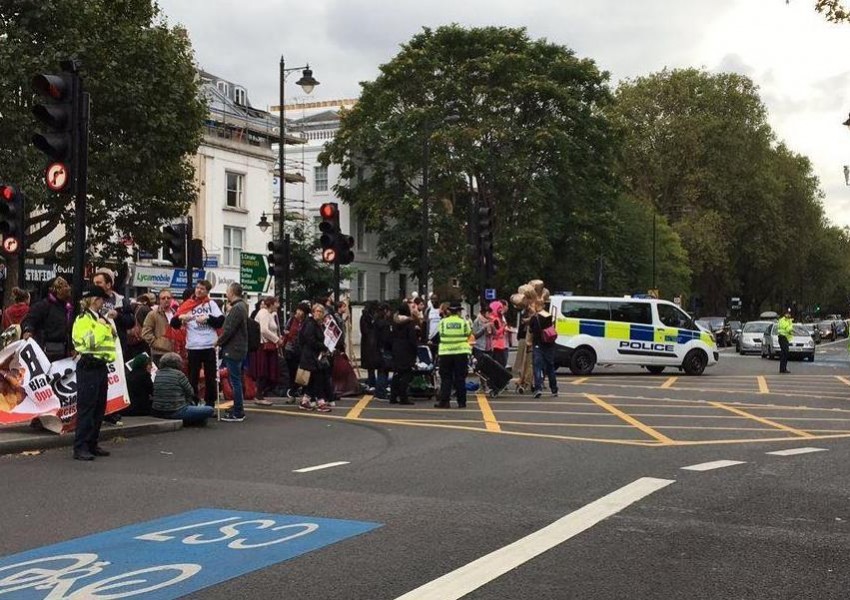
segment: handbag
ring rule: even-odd
[[[295,378],[295,383],[300,386],[307,386],[309,383],[311,375],[311,372],[305,369],[299,368],[298,367]]]
[[[330,362],[326,354],[322,353],[317,360],[318,368],[321,370],[325,370],[330,368]]]
[[[554,343],[557,339],[558,335],[554,326],[549,326],[542,331],[541,336],[543,343],[549,344]]]
[[[273,342],[264,342],[261,347],[262,350],[267,351],[274,351],[279,347]]]

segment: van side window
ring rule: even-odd
[[[562,302],[561,311],[562,315],[567,318],[579,319],[602,320],[606,321],[611,319],[608,302],[598,301],[578,301],[566,299]]]
[[[683,329],[697,329],[688,315],[676,307],[668,304],[659,304],[657,306],[660,321],[666,326]]]
[[[652,325],[651,304],[647,303],[631,302],[610,302],[611,320],[629,323],[644,324]]]

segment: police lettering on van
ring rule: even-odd
[[[555,327],[558,334],[556,352],[556,365],[569,367],[574,374],[585,375],[591,373],[596,365],[633,365],[643,367],[654,373],[660,373],[666,368],[677,368],[690,375],[700,375],[706,367],[715,365],[720,357],[712,335],[700,329],[689,315],[669,301],[647,298],[626,298],[555,296],[551,300],[551,311],[555,319]]]

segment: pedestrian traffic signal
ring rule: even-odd
[[[354,261],[354,254],[353,249],[355,242],[354,237],[340,234],[338,237],[338,241],[337,245],[336,254],[337,259],[340,265],[347,265]]]
[[[164,240],[164,258],[170,262],[176,267],[182,268],[186,268],[187,225],[183,224],[174,224],[164,227],[162,231]]]
[[[32,140],[33,145],[47,156],[49,161],[45,171],[45,181],[50,190],[56,192],[73,192],[76,175],[74,171],[76,158],[80,151],[80,123],[81,91],[75,75],[70,72],[60,74],[39,74],[33,77],[31,83],[33,89],[40,98],[32,107],[33,114],[45,130],[33,135]]]
[[[478,208],[478,232],[482,250],[485,254],[492,250],[493,235],[492,230],[492,208],[484,206]]]
[[[285,278],[286,270],[289,260],[285,242],[281,241],[273,241],[268,243],[268,249],[270,252],[268,256],[269,269],[272,276],[276,278]]]
[[[4,255],[16,255],[22,246],[24,231],[24,216],[23,195],[14,185],[0,184],[0,233],[3,237],[2,248]]]
[[[339,212],[337,203],[323,203],[320,208],[320,214],[322,221],[319,226],[321,234],[320,239],[320,243],[322,250],[322,259],[324,263],[332,264],[336,262],[338,254],[341,235],[339,227]]]

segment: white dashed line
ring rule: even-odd
[[[297,469],[292,472],[297,473],[305,473],[325,469],[343,465],[350,464],[348,461],[338,461],[315,466]]]
[[[396,600],[457,600],[552,548],[583,532],[603,520],[618,513],[630,505],[671,484],[673,480],[650,478],[641,478],[567,515],[545,527],[507,546],[501,548],[397,598]]]
[[[822,448],[807,447],[799,448],[777,451],[765,452],[769,455],[782,456],[788,456],[819,452],[828,451]]]
[[[705,471],[743,464],[745,464],[745,461],[720,460],[682,467],[682,470],[696,471],[700,472]]]

